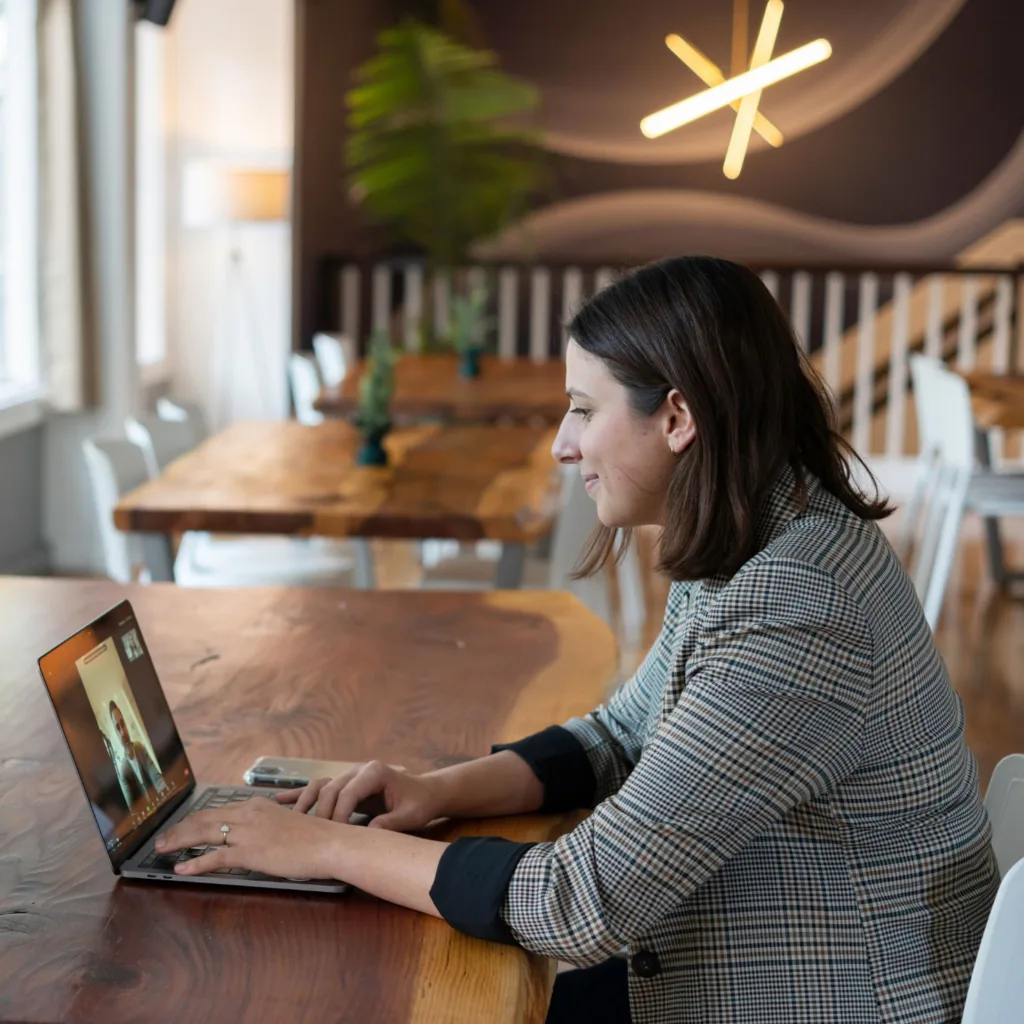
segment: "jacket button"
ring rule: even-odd
[[[661,969],[658,955],[654,951],[641,950],[632,957],[631,964],[633,971],[638,977],[646,979],[652,978],[658,975]]]

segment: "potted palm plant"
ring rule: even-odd
[[[400,354],[392,344],[387,329],[379,329],[371,336],[364,373],[359,382],[359,396],[356,423],[363,436],[363,443],[357,454],[357,465],[385,466],[389,460],[382,442],[392,427],[390,405],[394,390],[394,369]]]
[[[357,85],[347,93],[348,137],[346,152],[350,193],[376,223],[389,228],[399,243],[426,253],[428,275],[449,274],[467,262],[472,244],[492,236],[526,210],[541,181],[538,136],[524,119],[539,103],[536,88],[498,69],[495,53],[460,43],[441,30],[409,18],[378,35],[376,55],[356,71]],[[424,322],[432,325],[434,318],[425,309]],[[429,302],[433,288],[424,290]]]

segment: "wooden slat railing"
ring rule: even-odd
[[[932,266],[803,266],[777,265],[755,268],[789,317],[800,343],[835,395],[840,422],[859,452],[869,457],[899,460],[914,456],[916,443],[907,359],[912,352],[926,352],[963,368],[1002,373],[1024,368],[1024,268]],[[364,343],[371,327],[390,327],[403,347],[413,351],[422,343],[424,318],[430,315],[434,330],[441,335],[447,329],[452,288],[477,283],[488,284],[495,326],[491,343],[501,358],[562,359],[567,338],[564,325],[585,299],[614,279],[619,269],[607,264],[478,264],[429,280],[423,263],[415,260],[362,264],[337,258],[323,267],[326,295],[319,330],[339,330]],[[1004,447],[1016,457],[1017,443]]]

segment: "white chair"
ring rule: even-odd
[[[172,399],[165,397],[159,397],[156,403],[156,412],[158,417],[163,420],[175,422],[187,422],[191,426],[193,446],[197,446],[210,436],[210,429],[204,412],[198,403]]]
[[[926,495],[931,482],[937,456],[936,424],[940,411],[928,404],[933,398],[933,389],[928,386],[928,375],[936,369],[943,369],[940,361],[918,354],[910,356],[909,360],[913,389],[919,452],[915,467],[915,480],[912,494],[903,509],[896,549],[901,558],[907,561],[911,558],[915,533]]]
[[[316,425],[324,421],[324,416],[313,407],[320,391],[321,383],[316,364],[307,357],[296,352],[289,356],[288,369],[292,398],[296,416],[299,422],[308,425]]]
[[[183,586],[324,586],[352,585],[353,559],[346,545],[323,538],[291,538],[272,536],[213,537],[205,533],[191,531],[184,534],[172,565],[169,542],[164,534],[122,533],[113,524],[113,510],[120,497],[151,479],[152,460],[143,447],[126,439],[91,439],[83,443],[103,546],[107,575],[121,583],[139,579],[173,580]]]
[[[322,332],[315,334],[312,341],[317,365],[324,385],[330,387],[338,386],[344,379],[349,369],[355,362],[355,348],[350,339],[345,335]]]
[[[354,586],[354,561],[347,545],[324,538],[292,538],[276,536],[246,535],[225,537],[190,531],[183,536],[175,564],[175,580],[179,585],[193,587],[256,586]]]
[[[934,460],[928,479],[922,489],[922,502],[925,506],[922,535],[915,547],[911,574],[930,626],[934,629],[938,621],[948,579],[955,557],[960,525],[965,511],[971,511],[987,519],[1024,514],[1024,474],[995,473],[975,466],[975,429],[968,385],[965,380],[936,361],[912,356],[911,367],[916,397],[923,415],[928,418],[926,435],[934,441]],[[1006,575],[1003,569],[995,569],[997,579]]]
[[[1020,968],[1024,955],[1024,861],[1018,861],[1003,878],[985,928],[971,976],[961,1024],[1018,1024],[1024,1017],[1024,971]]]
[[[109,578],[121,583],[131,582],[137,578],[172,579],[169,549],[165,536],[122,532],[114,526],[113,513],[119,498],[150,479],[150,468],[145,454],[140,447],[125,439],[88,439],[82,443],[104,556],[105,568]]]
[[[602,572],[583,580],[572,580],[572,574],[585,544],[598,522],[595,504],[587,494],[582,477],[576,466],[564,468],[559,513],[553,531],[550,560],[526,557],[522,585],[526,589],[569,590],[598,616],[611,624],[612,608],[607,576]],[[493,585],[494,561],[457,556],[425,569],[422,586],[429,589],[484,589]],[[633,545],[616,567],[621,599],[623,630],[629,640],[638,639],[644,620],[643,589],[638,553]]]
[[[187,420],[169,420],[154,416],[128,417],[125,421],[125,432],[127,439],[142,449],[146,458],[151,477],[155,478],[175,459],[189,451],[195,446],[193,427]]]
[[[1024,754],[1016,753],[1002,758],[994,770],[985,797],[985,807],[991,822],[993,833],[993,848],[1000,873],[1005,876],[1014,865],[1024,857]]]

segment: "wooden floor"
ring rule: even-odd
[[[936,638],[953,684],[965,705],[967,741],[979,764],[982,789],[986,787],[994,765],[1007,753],[1024,752],[1024,591],[1020,587],[1005,593],[995,588],[988,577],[985,549],[976,534],[961,541],[958,563],[948,591]],[[1007,553],[1007,564],[1012,568],[1024,567],[1024,532],[1019,529],[1011,533],[1004,520],[1004,535],[1013,538]]]

